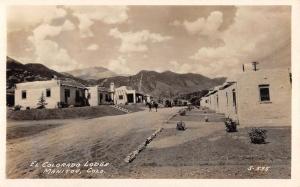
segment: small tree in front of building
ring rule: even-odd
[[[45,97],[43,91],[41,95],[41,96],[38,101],[37,105],[38,105],[37,109],[41,109],[45,108],[46,104],[47,105]]]

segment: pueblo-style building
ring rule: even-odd
[[[143,103],[150,102],[150,95],[139,92],[135,90],[128,86],[123,86],[115,88],[114,83],[111,83],[109,88],[98,86],[87,87],[77,82],[69,80],[70,81],[53,79],[51,80],[43,81],[39,81],[20,83],[16,84],[14,92],[15,102],[15,106],[20,105],[23,109],[30,108],[37,108],[39,101],[43,94],[46,103],[45,108],[55,108],[71,106],[95,106],[107,104],[130,104]]]
[[[229,81],[220,86],[216,87],[203,97],[201,98],[200,105],[206,107],[219,113],[224,113],[226,117],[233,119],[243,125],[291,125],[291,75],[288,69],[259,69],[258,71],[256,67],[251,71],[244,71],[237,76],[234,81]]]
[[[20,83],[16,84],[15,91],[15,105],[20,105],[23,109],[28,108],[37,108],[38,106],[37,104],[42,96],[43,95],[46,104],[45,107],[48,108],[56,108],[62,105],[66,105],[68,106],[72,105],[74,106],[79,105],[83,105],[87,104],[85,94],[86,89],[84,85],[81,84],[74,81],[68,80],[59,80],[54,79],[50,80],[44,81],[39,81]]]
[[[111,98],[113,98],[113,103],[117,105],[118,104],[130,104],[143,103],[150,102],[150,95],[137,91],[131,87],[129,86],[122,86],[115,88],[114,83],[110,83]]]

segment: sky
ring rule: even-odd
[[[290,68],[291,64],[291,8],[287,6],[10,6],[7,10],[7,55],[23,63],[40,63],[59,72],[99,66],[107,68],[119,74],[134,74],[142,70],[152,70],[160,72],[167,71],[173,71],[179,73],[198,73],[212,78],[222,76],[227,77],[242,71],[242,65],[255,61],[259,62],[259,68]]]

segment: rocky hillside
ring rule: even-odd
[[[55,76],[61,79],[71,79],[75,80],[84,84],[87,84],[87,82],[77,78],[70,75],[65,75],[52,70],[41,64],[37,64],[31,63],[27,64],[23,64],[9,57],[7,57],[6,66],[6,84],[7,88],[10,88],[14,86],[14,84],[22,82],[26,82],[42,80],[49,80]]]
[[[116,86],[120,86],[124,85],[133,87],[134,89],[139,90],[145,93],[148,93],[154,96],[159,97],[175,97],[182,94],[200,91],[209,89],[213,87],[224,83],[226,79],[222,77],[220,78],[211,79],[202,75],[190,73],[186,74],[180,74],[169,71],[164,72],[160,73],[153,71],[144,71],[144,70],[133,76],[124,77],[126,76],[120,76],[103,79],[98,80],[97,83],[104,86],[108,87],[111,82],[114,82]]]
[[[152,96],[165,98],[166,97],[170,98],[174,98],[184,94],[206,90],[212,88],[225,82],[226,78],[218,78],[212,79],[199,74],[188,73],[186,74],[180,74],[169,71],[164,72],[160,73],[153,71],[141,71],[135,75],[129,76],[118,76],[106,78],[98,79],[94,79],[84,80],[79,77],[75,77],[68,73],[59,73],[53,70],[52,70],[41,64],[23,64],[7,56],[7,76],[7,89],[12,88],[15,83],[30,81],[44,80],[48,80],[55,76],[61,79],[72,79],[77,81],[86,85],[94,85],[98,84],[109,88],[110,83],[114,82],[116,87],[121,86],[130,86],[139,91],[145,93],[151,94]]]
[[[106,68],[102,67],[90,67],[92,68],[87,68],[74,70],[62,73],[64,74],[71,75],[84,80],[97,80],[99,79],[112,77],[117,76],[117,74]]]

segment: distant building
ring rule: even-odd
[[[236,80],[232,82],[227,82],[221,86],[216,88],[203,97],[201,98],[200,105],[207,107],[217,112],[224,113],[226,117],[229,117],[233,119],[238,120],[240,124],[255,124],[266,125],[271,124],[290,125],[291,121],[291,87],[290,72],[287,70],[276,69],[264,70],[256,70],[254,71],[246,71],[237,76]]]
[[[37,108],[37,104],[43,94],[47,104],[45,107],[48,108],[56,108],[61,105],[85,105],[86,103],[85,93],[86,89],[84,85],[73,81],[63,80],[57,80],[53,79],[51,80],[43,81],[39,81],[20,83],[16,84],[15,93],[15,105],[19,105],[23,107],[23,109],[28,108],[26,107],[33,108]]]
[[[141,92],[139,92],[128,86],[123,86],[115,88],[115,86],[113,82],[110,85],[109,91],[111,99],[112,99],[114,104],[130,104],[143,103],[150,102],[151,98],[151,97],[149,94],[145,94]]]
[[[90,106],[96,106],[106,104],[111,104],[112,102],[111,93],[110,89],[103,87],[101,87],[97,85],[98,86],[88,87],[87,86],[88,94],[88,98]]]

